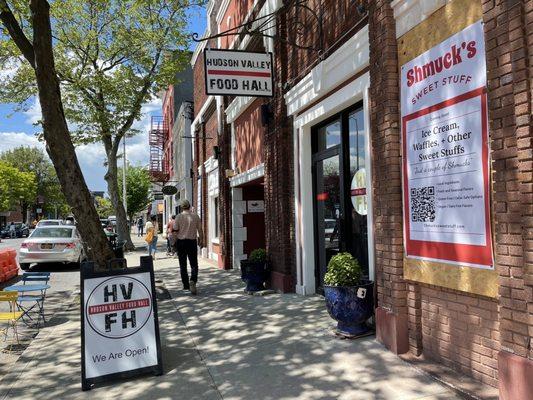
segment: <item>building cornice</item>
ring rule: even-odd
[[[236,187],[263,177],[265,172],[264,163],[262,163],[250,169],[231,178],[230,179],[230,187]]]
[[[396,22],[396,37],[398,38],[426,19],[438,9],[444,6],[452,0],[394,0],[391,4]]]

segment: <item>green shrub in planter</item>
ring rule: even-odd
[[[348,252],[343,252],[332,257],[328,265],[327,271],[324,278],[324,284],[332,286],[357,286],[360,282],[362,274],[361,268],[357,260]]]
[[[261,248],[252,251],[249,258],[247,259],[251,262],[256,263],[262,263],[266,262],[267,257],[266,250]]]

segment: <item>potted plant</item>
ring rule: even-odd
[[[267,255],[265,249],[254,249],[247,260],[241,260],[241,277],[244,282],[246,282],[246,287],[245,291],[250,292],[265,290],[264,283],[269,278],[270,272],[267,263]]]
[[[337,321],[337,333],[347,337],[357,337],[367,334],[370,330],[366,324],[366,320],[372,316],[373,310],[373,282],[361,279],[362,275],[361,267],[358,262],[350,253],[344,252],[333,256],[329,262],[327,272],[324,279],[324,292],[327,310],[331,317]]]

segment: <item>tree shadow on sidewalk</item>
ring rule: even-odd
[[[201,270],[199,281],[199,295],[194,297],[179,289],[177,270],[168,267],[157,270],[165,280],[187,325],[187,330],[197,344],[222,396],[234,399],[395,399],[415,399],[429,396],[433,399],[461,398],[432,379],[409,366],[370,337],[352,341],[339,339],[332,334],[334,323],[327,314],[323,300],[321,296],[305,297],[292,294],[259,297],[243,294],[244,285],[235,271],[227,272],[204,266]]]

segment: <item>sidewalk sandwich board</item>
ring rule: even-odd
[[[93,262],[83,263],[81,270],[81,312],[82,390],[89,390],[93,384],[121,378],[127,378],[146,373],[163,374],[154,275],[152,257],[144,256],[140,258],[141,266],[124,269],[113,269],[95,272]]]

